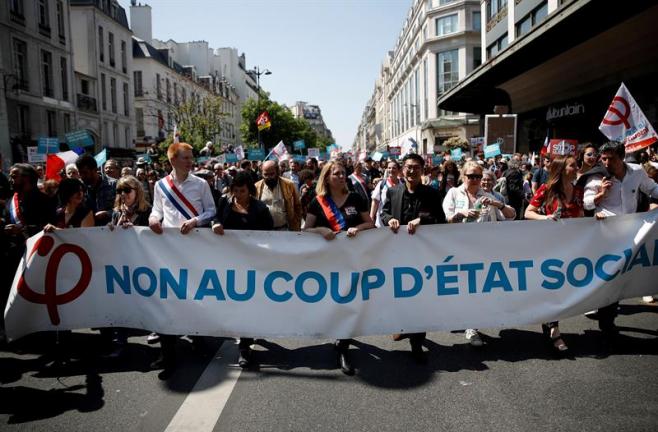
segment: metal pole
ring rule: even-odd
[[[260,114],[260,87],[259,82],[260,74],[260,70],[258,66],[255,67],[257,79],[257,119]],[[258,146],[264,153],[264,148],[261,142],[260,135],[260,129],[258,123],[257,126],[257,136]]]

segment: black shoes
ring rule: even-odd
[[[411,355],[414,360],[417,364],[423,365],[427,364],[427,357],[425,353],[422,348],[422,344],[420,343],[413,343],[415,344],[411,344]]]
[[[239,355],[238,364],[242,369],[246,369],[250,367],[252,365],[251,354],[251,350],[248,348],[241,348],[239,351]]]
[[[353,367],[348,357],[347,349],[343,349],[339,348],[338,351],[338,364],[341,370],[345,375],[352,376],[355,372]]]

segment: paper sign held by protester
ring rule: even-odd
[[[245,159],[245,154],[244,150],[242,146],[239,146],[235,148],[235,154],[238,159],[241,160]]]
[[[318,148],[309,148],[308,151],[308,157],[311,158],[316,158],[316,159],[320,157],[320,149]]]
[[[29,146],[28,148],[27,146],[28,156],[28,162],[31,163],[42,163],[46,162],[46,158],[47,156],[46,154],[42,154],[38,152],[38,147],[36,146]]]
[[[622,142],[625,146],[626,152],[634,152],[649,146],[658,140],[658,136],[653,127],[644,114],[624,84],[622,83],[611,103],[599,127],[600,131],[611,140]]]
[[[572,155],[572,156],[576,154],[577,150],[578,141],[573,139],[551,139],[549,142],[549,153],[553,155],[562,156]]]

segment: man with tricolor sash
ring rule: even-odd
[[[201,178],[190,174],[193,167],[194,161],[192,146],[186,143],[175,142],[168,147],[167,154],[168,159],[173,169],[170,174],[157,182],[154,188],[154,194],[152,211],[149,217],[149,228],[157,234],[163,234],[163,228],[179,228],[182,234],[187,234],[196,227],[208,226],[216,214],[216,207],[210,187],[207,181]],[[155,368],[164,367],[163,375],[167,375],[172,372],[175,366],[175,355],[176,335],[160,335],[162,350],[162,356],[151,365]]]
[[[33,166],[23,163],[12,165],[9,176],[14,193],[7,198],[5,213],[3,216],[3,241],[6,247],[6,257],[0,263],[0,310],[4,311],[4,307],[12,280],[24,252],[26,239],[38,233],[47,223],[54,223],[55,215],[55,202],[38,190],[38,174]]]

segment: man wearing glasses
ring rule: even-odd
[[[424,167],[424,159],[418,154],[408,154],[403,159],[403,176],[404,182],[393,187],[388,190],[388,199],[383,208],[381,218],[382,224],[389,227],[396,234],[401,225],[406,225],[408,234],[413,235],[420,225],[446,223],[445,215],[442,207],[443,195],[437,190],[422,184],[421,179]],[[422,346],[426,333],[413,333],[404,335],[393,335],[394,340],[400,340],[408,336],[410,341],[412,357],[419,363],[425,363],[426,359]]]

